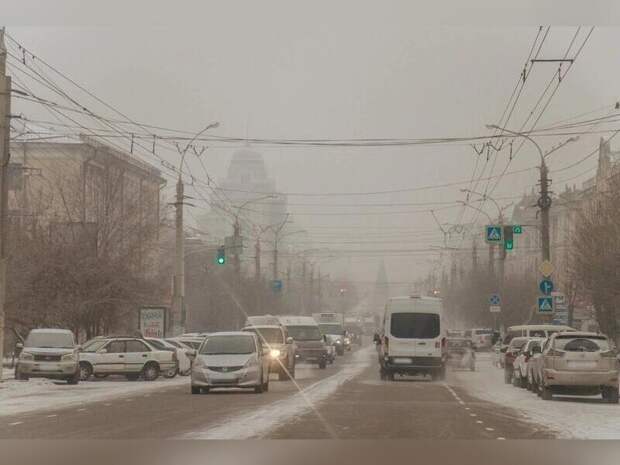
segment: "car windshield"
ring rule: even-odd
[[[409,338],[430,339],[439,336],[440,328],[440,324],[439,315],[426,313],[395,313],[391,314],[390,333],[397,338]]]
[[[513,349],[520,349],[529,341],[525,338],[514,338],[510,343],[509,347]]]
[[[319,329],[321,333],[321,334],[328,335],[342,335],[344,334],[344,330],[342,326],[337,324],[319,324]]]
[[[40,332],[31,332],[28,336],[24,344],[25,347],[38,348],[74,348],[74,340],[72,334],[68,333],[48,332]]]
[[[463,348],[470,347],[471,345],[471,341],[467,340],[452,340],[448,339],[448,347],[451,348]]]
[[[283,331],[279,328],[246,328],[244,331],[252,332],[258,335],[259,339],[262,343],[273,344],[283,344],[284,342]]]
[[[556,349],[571,352],[586,352],[607,351],[611,349],[608,341],[605,337],[585,337],[563,336],[559,336],[555,338],[554,347]]]
[[[147,343],[154,347],[155,348],[161,350],[172,350],[173,348],[168,345],[168,343],[161,340],[156,339],[152,339],[148,338],[150,339],[146,339]]]
[[[493,334],[493,330],[489,329],[482,329],[478,330],[475,330],[475,334],[478,335],[491,335]]]
[[[201,348],[200,353],[206,355],[244,354],[249,354],[255,352],[256,349],[253,337],[240,335],[223,335],[219,336],[212,336],[208,338]]]
[[[322,336],[318,327],[319,326],[288,326],[287,328],[289,336],[297,341],[301,341],[320,340]]]

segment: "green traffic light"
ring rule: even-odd
[[[219,257],[218,260],[218,264],[224,264],[225,262],[225,258],[223,257]]]
[[[224,265],[226,261],[225,253],[225,249],[224,247],[220,247],[217,251],[217,256],[216,261],[218,265]]]

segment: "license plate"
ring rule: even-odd
[[[409,364],[411,363],[411,359],[409,358],[394,358],[393,361],[393,363],[398,364]]]
[[[568,361],[568,366],[569,368],[582,369],[592,369],[596,368],[597,364],[595,361],[581,361],[577,360],[579,361]]]

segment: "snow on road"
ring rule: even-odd
[[[310,412],[320,402],[325,400],[334,393],[344,383],[359,375],[372,362],[376,352],[374,345],[353,353],[351,360],[346,363],[339,372],[315,383],[286,399],[272,403],[249,413],[229,418],[219,424],[202,431],[191,432],[181,436],[181,439],[238,439],[259,438],[267,436],[273,430],[294,418]],[[329,424],[324,426],[329,429]]]
[[[478,354],[477,372],[453,372],[449,383],[465,388],[474,397],[512,408],[516,410],[523,415],[525,419],[552,429],[559,432],[561,438],[584,439],[620,439],[620,406],[603,402],[599,397],[557,396],[551,401],[544,401],[528,390],[514,387],[509,384],[504,384],[502,370],[491,365],[490,354]]]
[[[189,385],[189,378],[178,376],[172,379],[159,378],[158,380],[150,382],[140,381],[129,381],[123,378],[82,382],[77,385],[67,385],[65,382],[34,378],[28,381],[7,380],[0,383],[0,416],[28,413],[36,411],[53,410],[86,403],[113,399],[180,385]]]

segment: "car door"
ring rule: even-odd
[[[124,372],[125,366],[125,341],[121,340],[113,340],[97,351],[97,359],[94,365],[94,369],[96,373],[120,373]]]
[[[125,370],[128,373],[137,373],[141,372],[144,365],[149,359],[152,351],[150,347],[142,341],[137,339],[126,340],[126,350],[125,359],[126,363]]]

